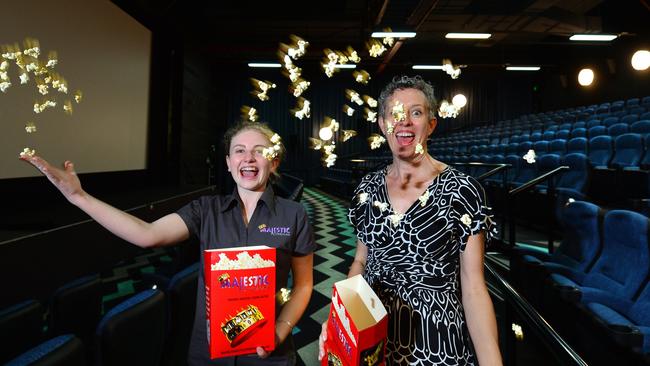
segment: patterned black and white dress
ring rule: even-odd
[[[477,365],[470,341],[460,298],[459,271],[459,258],[470,236],[484,231],[487,239],[496,234],[489,208],[485,204],[484,190],[476,180],[448,166],[432,181],[423,195],[401,216],[392,210],[386,184],[386,169],[365,176],[357,188],[349,212],[349,218],[356,231],[358,239],[368,247],[368,255],[364,277],[377,293],[387,310],[389,317],[387,356],[387,365]]]

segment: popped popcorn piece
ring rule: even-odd
[[[354,114],[355,110],[349,106],[348,105],[344,105],[344,108],[343,108],[345,112],[348,116],[352,116]]]
[[[391,222],[394,227],[397,227],[404,216],[404,214],[400,213],[398,214],[392,214],[388,216],[388,218]]]
[[[421,143],[419,143],[416,145],[415,152],[417,154],[423,154],[424,152],[424,151],[423,147]]]
[[[527,163],[531,164],[535,163],[536,155],[534,150],[530,149],[523,157],[523,159],[527,161]]]
[[[395,121],[395,122],[399,122],[403,121],[407,118],[406,117],[404,109],[404,104],[399,101],[395,101],[395,103],[392,109],[392,115]]]
[[[363,100],[367,103],[369,107],[374,108],[376,108],[378,104],[376,100],[370,96],[364,95]]]
[[[32,157],[35,155],[36,151],[27,147],[23,149],[23,151],[18,155],[21,157]]]
[[[378,201],[374,201],[373,204],[374,207],[378,207],[381,212],[383,212],[387,210],[388,208],[388,203]]]
[[[369,138],[370,142],[370,148],[373,150],[379,148],[382,144],[386,142],[385,138],[382,136],[375,134],[374,134]]]
[[[337,155],[332,153],[328,155],[327,156],[325,159],[326,167],[330,167],[334,165],[336,161]]]
[[[280,137],[276,132],[271,138],[270,140],[273,144],[277,144],[279,143],[281,138]]]
[[[381,56],[387,49],[378,41],[373,39],[369,42],[367,46],[369,51],[369,55],[376,58]]]
[[[365,110],[365,117],[367,121],[374,123],[377,121],[377,112],[371,110],[367,108]]]
[[[365,192],[361,192],[360,194],[359,192],[358,198],[360,203],[365,203],[367,201],[369,194]]]
[[[357,135],[357,132],[354,130],[343,130],[343,135],[342,139],[344,143],[345,142],[351,138]]]
[[[387,135],[391,135],[393,133],[394,129],[394,125],[391,121],[387,121],[387,129],[386,131]]]
[[[214,271],[221,270],[244,269],[259,268],[274,267],[275,263],[271,260],[264,260],[258,253],[251,257],[247,250],[237,254],[237,260],[232,260],[224,253],[219,253],[219,261],[211,264],[211,270]]]
[[[425,206],[430,196],[430,193],[428,189],[417,199],[420,201],[420,206],[423,207]]]
[[[470,227],[471,223],[471,219],[469,215],[470,214],[464,214],[461,218],[461,222],[468,227]]]
[[[38,130],[33,122],[29,122],[25,124],[25,129],[27,133],[34,133]]]

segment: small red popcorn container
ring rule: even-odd
[[[385,365],[385,351],[387,336],[387,311],[375,293],[361,275],[357,275],[335,283],[327,326],[328,336],[324,346],[326,355],[321,360],[322,365],[355,365],[362,365],[366,366]]]
[[[276,255],[275,248],[264,246],[252,246],[221,249],[204,250],[204,265],[206,300],[206,323],[210,357],[216,358],[255,353],[257,347],[262,347],[269,353],[275,348],[275,265]]]

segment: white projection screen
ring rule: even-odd
[[[32,73],[27,85],[20,85],[18,68],[12,60],[7,73],[13,85],[0,95],[0,179],[28,177],[38,175],[36,170],[18,159],[19,153],[27,146],[51,162],[58,165],[67,159],[73,161],[79,173],[103,172],[146,169],[146,164],[151,32],[108,0],[21,0],[3,2],[0,26],[0,45],[22,43],[25,38],[38,39],[42,53],[39,59],[46,61],[49,51],[56,51],[59,60],[54,70],[68,82],[68,95],[50,89],[48,96],[39,95]],[[58,105],[39,114],[33,112],[34,102],[53,95]],[[84,92],[81,104],[72,103],[74,109],[71,115],[66,114],[62,107],[65,100],[71,99],[75,89]],[[35,133],[26,133],[25,124],[32,121],[38,129]]]

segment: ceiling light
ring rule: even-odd
[[[412,69],[431,70],[442,70],[444,66],[440,65],[414,65],[413,64]]]
[[[640,71],[647,70],[650,66],[650,51],[646,50],[639,50],[634,53],[631,59],[631,63],[634,69]]]
[[[412,38],[416,36],[416,32],[387,32],[383,31],[381,32],[373,32],[371,35],[372,38],[384,38],[388,37],[395,38]]]
[[[588,68],[585,68],[580,71],[578,75],[578,81],[581,86],[588,86],[592,84],[594,79],[594,71]]]
[[[338,64],[334,65],[334,68],[339,69],[355,69],[356,67],[356,65],[354,64]]]
[[[280,68],[282,64],[278,63],[257,63],[251,62],[253,63],[248,63],[248,67],[255,68]]]
[[[536,71],[540,70],[541,67],[539,66],[508,66],[507,65],[506,70],[511,71]]]
[[[331,128],[329,127],[324,127],[319,130],[319,136],[321,140],[326,141],[330,140],[333,136],[333,132]]]
[[[491,33],[447,33],[445,37],[449,39],[487,39],[491,37]]]
[[[573,41],[610,41],[615,39],[619,36],[615,35],[609,34],[573,34],[569,39]]]
[[[460,108],[464,107],[467,103],[467,98],[462,94],[458,94],[453,97],[452,102],[453,105],[460,109]]]

